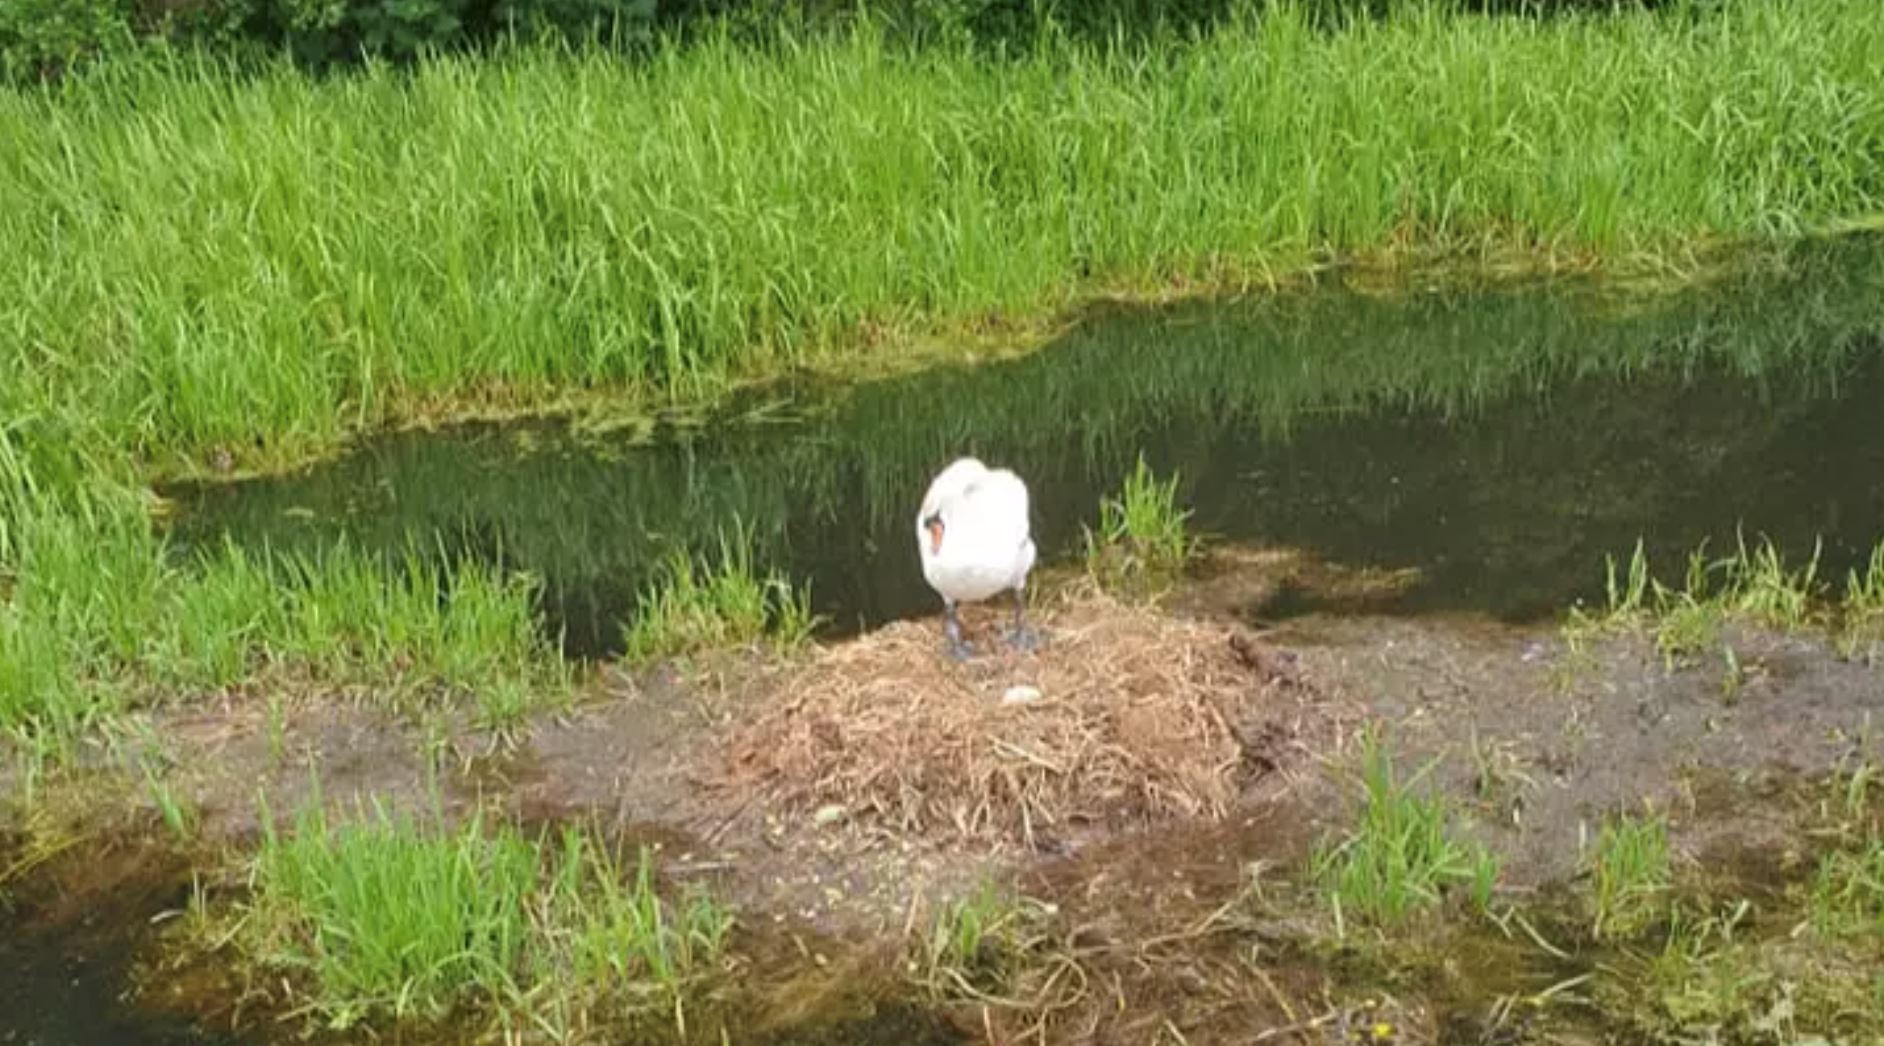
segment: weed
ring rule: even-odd
[[[307,1007],[337,1029],[377,1018],[436,1018],[461,1007],[549,1021],[558,1016],[667,1010],[684,1022],[683,995],[720,958],[733,921],[726,909],[699,893],[674,906],[655,893],[651,854],[641,850],[632,879],[624,882],[622,866],[586,832],[566,827],[555,845],[544,846],[477,813],[457,828],[390,811],[377,799],[343,824],[329,821],[316,791],[314,801],[296,820],[292,833],[280,832],[264,803],[262,847],[255,860],[254,897],[246,930],[249,949],[265,964],[304,974],[311,996]]]
[[[637,663],[707,651],[765,644],[779,653],[797,649],[809,640],[818,622],[811,609],[808,592],[775,573],[762,578],[753,567],[751,533],[737,526],[731,536],[721,532],[718,559],[696,558],[682,549],[670,553],[661,578],[644,593],[634,617],[625,629],[625,661]]]
[[[1337,844],[1321,843],[1311,858],[1310,872],[1333,909],[1342,933],[1349,914],[1380,924],[1398,922],[1417,910],[1439,903],[1449,888],[1465,883],[1481,907],[1489,904],[1498,873],[1497,858],[1482,846],[1463,844],[1453,837],[1448,809],[1442,797],[1417,795],[1413,790],[1431,765],[1404,783],[1397,780],[1390,755],[1372,731],[1363,739],[1361,753],[1362,806],[1358,826]]]
[[[148,761],[141,761],[140,768],[149,794],[165,825],[179,841],[187,841],[193,837],[196,823],[195,809],[187,800],[178,796],[169,783]]]
[[[1107,589],[1138,596],[1156,596],[1175,582],[1194,553],[1195,542],[1187,533],[1188,510],[1178,509],[1175,495],[1180,478],[1175,474],[1163,482],[1156,478],[1141,455],[1124,481],[1119,496],[1102,501],[1098,531],[1086,530],[1088,572]]]
[[[1884,542],[1873,548],[1867,567],[1861,575],[1855,568],[1848,573],[1836,637],[1837,646],[1841,657],[1875,661],[1880,645],[1884,640]]]
[[[1562,630],[1572,656],[1582,656],[1590,639],[1603,634],[1650,626],[1657,650],[1670,670],[1691,662],[1708,649],[1721,645],[1725,624],[1738,619],[1771,628],[1794,630],[1821,619],[1825,588],[1818,577],[1822,541],[1804,566],[1792,567],[1769,538],[1750,548],[1742,535],[1733,554],[1711,562],[1705,555],[1705,544],[1690,553],[1682,587],[1673,589],[1653,578],[1642,541],[1638,540],[1625,573],[1619,573],[1614,557],[1606,557],[1606,607],[1597,614],[1573,607]],[[1869,576],[1862,580],[1854,573],[1847,586],[1845,622],[1864,622],[1872,599]],[[1728,669],[1722,688],[1730,698],[1744,679],[1736,652],[1722,650]],[[1875,554],[1879,591],[1884,593],[1884,559]],[[1856,639],[1839,639],[1841,649],[1855,649]]]
[[[1593,891],[1594,920],[1593,933],[1599,939],[1627,938],[1655,919],[1671,881],[1671,853],[1665,820],[1657,815],[1639,818],[1624,816],[1605,819],[1588,861]]]
[[[625,881],[620,861],[582,832],[568,827],[562,832],[559,857],[544,902],[543,924],[560,930],[558,944],[539,960],[537,976],[540,981],[567,976],[604,996],[630,1004],[671,1008],[684,1033],[684,1000],[686,988],[721,957],[734,923],[732,913],[704,893],[692,892],[675,906],[658,896],[654,888],[652,855],[646,847],[640,848],[631,880]]]
[[[1600,612],[1588,612],[1580,605],[1572,607],[1564,628],[1565,640],[1573,653],[1582,653],[1589,640],[1606,633],[1634,626],[1647,616],[1652,583],[1643,542],[1639,538],[1629,559],[1625,572],[1620,572],[1614,555],[1605,555],[1605,604]]]
[[[317,991],[313,1004],[334,1028],[344,1029],[382,1011],[393,1018],[440,1017],[463,1001],[499,1002],[517,991],[515,979],[527,929],[527,904],[536,874],[535,852],[517,835],[490,829],[480,816],[452,834],[426,834],[411,816],[391,813],[375,797],[370,815],[357,823],[331,824],[317,801],[298,818],[291,835],[280,833],[265,810],[262,846],[256,860],[256,925],[272,931],[262,954],[272,963],[308,971]]]
[[[1884,842],[1874,838],[1856,850],[1838,850],[1822,857],[1812,886],[1809,905],[1812,924],[1817,931],[1828,936],[1850,936],[1861,934],[1884,936]]]
[[[1037,943],[1036,926],[1041,911],[1029,902],[1008,898],[990,883],[984,883],[974,891],[949,903],[938,913],[921,950],[919,972],[920,980],[938,995],[1001,995],[1008,989],[1025,954]]]
[[[1762,541],[1758,548],[1749,551],[1743,537],[1738,542],[1735,555],[1721,565],[1727,576],[1723,599],[1729,610],[1774,628],[1796,629],[1806,624],[1821,589],[1817,574],[1823,541],[1815,542],[1813,555],[1806,565],[1796,570],[1789,569],[1777,547],[1770,540]]]
[[[1748,673],[1733,645],[1723,644],[1721,650],[1724,665],[1721,686],[1723,702],[1733,704],[1738,698],[1741,690],[1746,684]]]

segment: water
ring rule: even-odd
[[[216,1034],[176,1016],[146,1010],[127,1000],[129,964],[151,936],[151,918],[161,912],[174,912],[186,902],[189,886],[174,862],[140,859],[141,850],[135,846],[107,847],[85,863],[82,872],[58,883],[33,879],[6,883],[0,900],[0,1043],[27,1046],[231,1046],[261,1040]],[[16,857],[0,837],[0,871]]]
[[[172,530],[181,551],[221,542],[309,551],[343,539],[392,553],[414,541],[456,556],[503,557],[546,581],[545,617],[575,656],[611,653],[660,552],[679,544],[702,548],[737,517],[757,528],[766,561],[811,584],[815,606],[839,633],[938,609],[918,570],[913,513],[931,474],[959,452],[1017,468],[1034,489],[1036,533],[1048,557],[1077,555],[1082,529],[1140,452],[1157,470],[1177,469],[1197,527],[1222,539],[1295,547],[1341,565],[1417,569],[1419,580],[1383,609],[1408,613],[1470,611],[1517,619],[1552,613],[1599,592],[1605,554],[1626,553],[1639,537],[1672,570],[1697,542],[1766,534],[1801,558],[1823,537],[1824,567],[1840,578],[1884,530],[1884,237],[1863,235],[1798,247],[1774,264],[1666,294],[1578,280],[1376,293],[1337,272],[1307,288],[1236,303],[1093,309],[1052,345],[1020,359],[840,387],[784,381],[704,424],[610,437],[547,421],[384,436],[339,459],[279,478],[166,490],[179,504]],[[1279,616],[1319,605],[1312,591],[1244,610],[1253,616]]]

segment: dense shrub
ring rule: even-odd
[[[53,77],[77,63],[131,41],[131,7],[127,0],[7,0],[0,4],[0,70],[9,78]]]
[[[1195,33],[1220,23],[1240,8],[1292,2],[1325,26],[1353,17],[1379,17],[1403,7],[1430,5],[1462,11],[1554,13],[1651,6],[1666,2],[1707,3],[1711,0],[5,0],[0,3],[0,73],[12,79],[53,79],[90,58],[118,52],[137,40],[166,39],[226,50],[241,46],[287,51],[315,66],[355,60],[367,54],[400,61],[432,49],[449,49],[487,42],[510,33],[603,39],[620,45],[645,40],[656,30],[684,35],[699,30],[729,28],[737,36],[761,36],[785,27],[808,30],[867,14],[907,42],[973,42],[996,48],[1028,47],[1045,31],[1086,39],[1128,38],[1168,32]]]

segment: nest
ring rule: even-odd
[[[1169,818],[1222,816],[1247,780],[1273,766],[1278,731],[1262,712],[1272,683],[1286,681],[1285,658],[1223,625],[1174,619],[1086,591],[1068,598],[1038,621],[1048,642],[1037,654],[988,653],[993,636],[983,636],[981,657],[960,665],[945,658],[938,622],[904,622],[817,653],[811,662],[784,675],[753,718],[734,727],[709,777],[741,802],[761,799],[775,810],[843,817],[872,827],[979,842],[1015,842],[1032,848],[1077,826],[1117,827]]]

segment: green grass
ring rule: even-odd
[[[918,980],[934,994],[946,997],[999,997],[1011,989],[1026,955],[1041,943],[1038,926],[1042,911],[1036,903],[1006,895],[990,883],[986,883],[950,902],[936,915],[926,940],[920,942],[916,966]]]
[[[242,928],[250,955],[296,980],[305,1008],[334,1029],[387,1020],[433,1020],[470,1013],[569,1032],[592,1017],[608,1021],[630,1012],[669,1011],[681,1018],[683,998],[720,958],[731,926],[731,914],[702,895],[671,903],[655,893],[649,853],[643,849],[631,875],[590,835],[573,828],[540,843],[477,815],[456,828],[387,810],[378,800],[349,820],[331,821],[315,799],[287,832],[264,809],[264,837],[255,861],[253,906]]]
[[[1723,627],[1734,620],[1787,631],[1816,626],[1828,627],[1840,651],[1853,652],[1877,616],[1884,577],[1884,543],[1873,550],[1870,571],[1864,577],[1852,572],[1842,604],[1830,598],[1830,588],[1819,578],[1820,544],[1804,565],[1791,565],[1770,539],[1750,547],[1742,535],[1731,554],[1710,561],[1703,546],[1690,554],[1682,585],[1670,587],[1654,577],[1642,543],[1638,541],[1624,569],[1613,556],[1607,558],[1604,606],[1594,611],[1573,607],[1562,631],[1573,652],[1580,652],[1591,639],[1606,633],[1647,628],[1669,669],[1693,662],[1700,654],[1717,647],[1726,665],[1725,687],[1730,694],[1737,689],[1743,673],[1736,653],[1722,641]]]
[[[1140,455],[1132,472],[1126,476],[1118,495],[1101,502],[1098,531],[1086,530],[1087,565],[1089,573],[1109,590],[1150,597],[1174,584],[1195,552],[1195,541],[1187,532],[1188,511],[1177,507],[1176,492],[1180,477],[1175,474],[1160,482]]]
[[[660,578],[646,590],[625,630],[624,660],[632,664],[711,651],[763,645],[777,652],[790,652],[808,641],[816,624],[807,592],[776,573],[760,576],[753,564],[753,536],[741,525],[730,536],[722,531],[717,557],[697,557],[681,548],[668,554]]]
[[[538,49],[314,80],[279,64],[240,72],[186,59],[111,68],[59,92],[0,92],[0,232],[11,258],[0,281],[0,417],[46,419],[169,468],[225,449],[242,462],[293,459],[388,420],[479,405],[536,405],[596,386],[683,397],[859,341],[858,329],[946,327],[999,311],[1037,312],[1099,289],[1264,284],[1323,250],[1521,252],[1533,258],[1679,261],[1701,241],[1787,234],[1877,213],[1884,191],[1884,96],[1874,71],[1884,35],[1870,0],[1749,0],[1715,7],[1561,19],[1455,17],[1415,10],[1325,33],[1287,4],[1200,39],[1116,52],[1051,41],[1008,61],[946,47],[908,52],[868,29],[752,47],[714,41],[663,50],[644,63]]]
[[[1812,885],[1810,911],[1813,926],[1821,933],[1833,936],[1869,935],[1884,940],[1884,841],[1873,839],[1857,849],[1835,851],[1822,858]]]
[[[1838,648],[1843,657],[1875,661],[1880,645],[1884,643],[1884,542],[1874,549],[1863,573],[1854,569],[1848,573],[1836,636]]]
[[[1390,755],[1376,733],[1365,737],[1361,752],[1361,805],[1357,825],[1340,840],[1319,843],[1310,861],[1310,874],[1336,916],[1338,932],[1345,934],[1347,918],[1358,918],[1377,925],[1398,923],[1417,912],[1440,904],[1448,892],[1464,886],[1481,909],[1489,905],[1498,873],[1497,857],[1481,846],[1461,841],[1456,835],[1448,805],[1441,796],[1419,794],[1415,789],[1430,766],[1405,782],[1398,779]]]
[[[1605,819],[1588,859],[1594,914],[1593,935],[1599,939],[1628,938],[1657,918],[1671,884],[1672,864],[1666,821],[1658,816],[1641,817],[1622,816]]]
[[[53,513],[26,517],[19,572],[0,611],[0,727],[69,736],[111,714],[136,706],[234,685],[261,675],[324,689],[369,687],[376,699],[396,706],[479,696],[504,695],[499,715],[566,692],[566,672],[537,630],[531,582],[472,562],[448,570],[415,553],[392,565],[341,546],[321,555],[256,557],[232,546],[192,564],[174,562],[130,512],[100,513],[87,524]]]

